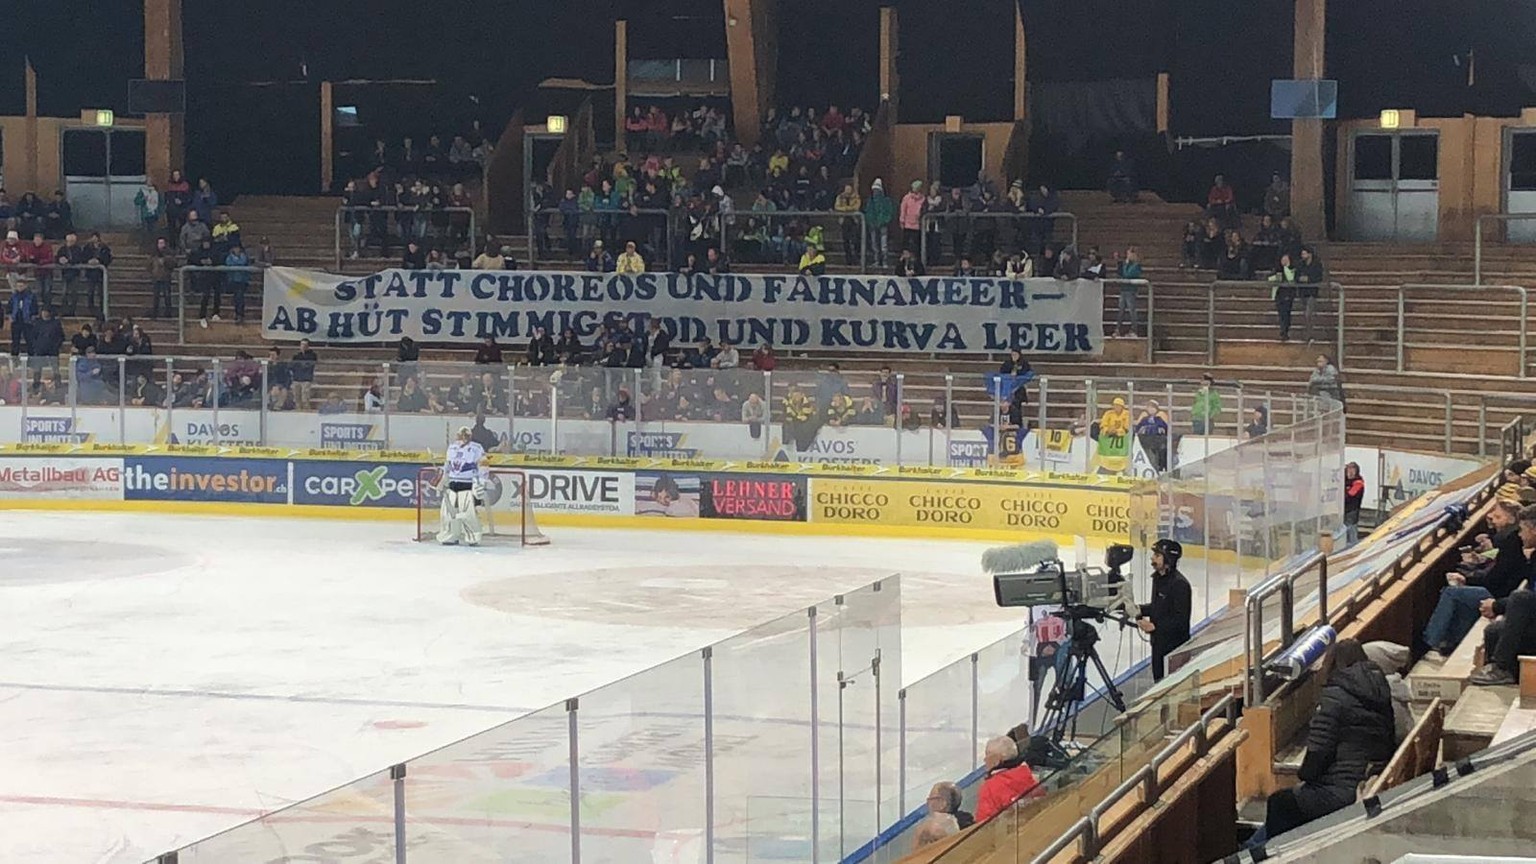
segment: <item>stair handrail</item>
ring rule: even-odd
[[[1079,856],[1090,861],[1102,850],[1101,821],[1112,808],[1135,790],[1142,789],[1142,803],[1151,804],[1167,788],[1160,776],[1160,770],[1193,740],[1196,759],[1205,756],[1211,743],[1211,729],[1219,719],[1235,725],[1238,715],[1236,698],[1230,693],[1225,695],[1193,723],[1171,740],[1144,765],[1090,809],[1088,815],[1081,819],[1032,859],[1030,864],[1048,864],[1058,855],[1075,843],[1080,843]]]

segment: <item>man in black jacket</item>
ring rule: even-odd
[[[33,379],[34,386],[40,385],[43,369],[50,368],[57,374],[59,364],[58,357],[65,342],[65,337],[61,322],[54,317],[52,306],[45,305],[41,307],[40,316],[32,325],[31,336]]]
[[[1152,561],[1154,572],[1152,579],[1152,602],[1141,606],[1141,614],[1137,622],[1140,629],[1149,634],[1152,648],[1151,664],[1154,680],[1159,682],[1165,675],[1165,656],[1190,639],[1192,607],[1192,591],[1189,581],[1176,569],[1182,554],[1182,545],[1172,539],[1160,539],[1152,546]]]
[[[1486,617],[1504,616],[1489,625],[1485,630],[1484,645],[1487,663],[1470,677],[1470,683],[1484,686],[1514,684],[1518,682],[1519,656],[1536,653],[1536,594],[1527,589],[1514,590],[1503,599],[1488,598],[1480,605],[1480,612]],[[1536,505],[1524,507],[1519,513],[1517,535],[1522,549],[1520,558],[1525,559],[1524,549],[1536,549]],[[1528,561],[1522,571],[1527,579],[1536,569]]]
[[[1497,550],[1492,566],[1484,571],[1474,571],[1469,574],[1454,571],[1446,575],[1448,586],[1442,590],[1439,599],[1423,634],[1423,641],[1431,651],[1447,656],[1470,631],[1477,618],[1482,601],[1490,599],[1503,600],[1527,577],[1530,566],[1525,556],[1516,523],[1519,512],[1519,501],[1499,500],[1487,518],[1492,532],[1488,542]]]
[[[1352,804],[1360,782],[1391,758],[1394,750],[1394,711],[1390,687],[1383,672],[1368,660],[1363,649],[1355,639],[1342,639],[1333,646],[1324,665],[1327,677],[1308,731],[1306,754],[1297,772],[1301,785],[1272,794],[1267,802],[1265,826],[1248,841],[1249,849],[1261,845],[1271,838]]]

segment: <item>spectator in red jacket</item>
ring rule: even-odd
[[[985,763],[988,769],[978,794],[975,816],[977,823],[985,822],[1009,807],[1015,802],[1038,789],[1038,785],[1030,768],[1020,755],[1014,740],[1004,735],[988,740],[985,750]]]
[[[1224,175],[1216,174],[1213,185],[1208,193],[1206,214],[1208,218],[1216,218],[1223,228],[1232,227],[1237,221],[1238,213],[1236,205],[1234,189],[1226,182]]]

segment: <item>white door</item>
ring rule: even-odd
[[[1511,128],[1506,130],[1504,187],[1505,201],[1504,212],[1512,214],[1521,213],[1536,213],[1536,129],[1519,129]],[[1510,242],[1527,243],[1536,243],[1536,215],[1529,219],[1513,219],[1508,221],[1506,236]]]
[[[1438,135],[1433,129],[1390,132],[1358,132],[1350,138],[1350,192],[1345,228],[1350,239],[1365,240],[1426,242],[1436,239],[1438,231]]]

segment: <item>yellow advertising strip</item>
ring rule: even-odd
[[[1137,484],[1135,478],[1118,475],[1062,473],[1014,468],[975,468],[879,465],[864,463],[828,462],[801,463],[766,461],[584,456],[565,456],[549,454],[491,454],[490,464],[502,467],[528,467],[764,473],[779,473],[823,476],[915,478],[942,480],[982,480],[1127,490]],[[0,444],[0,455],[45,456],[222,456],[244,458],[437,464],[443,454],[424,451],[292,448],[239,445],[180,445],[170,444],[126,445],[91,443],[40,443]]]
[[[1127,542],[1131,529],[1131,501],[1125,491],[993,483],[927,482],[900,480],[851,480],[826,478],[814,480],[808,505],[812,524],[852,526],[879,526],[948,532],[969,532],[1021,540],[1036,534],[1051,536],[1081,536]]]

